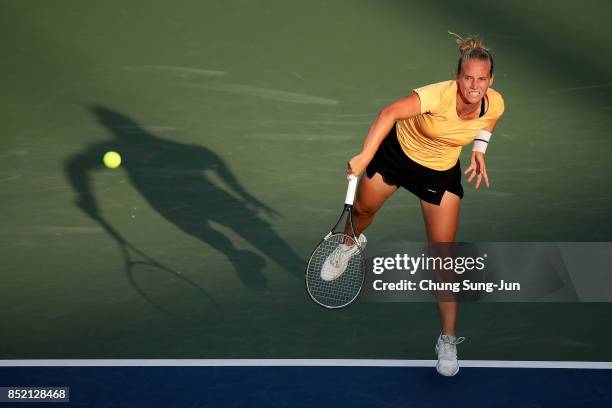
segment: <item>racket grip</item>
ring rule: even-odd
[[[349,178],[348,186],[345,200],[345,204],[349,205],[353,205],[354,200],[357,186],[358,178],[358,177],[354,175],[350,175]]]

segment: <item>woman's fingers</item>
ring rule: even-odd
[[[473,171],[476,169],[476,164],[475,160],[472,159],[470,165],[464,172],[464,174],[468,174],[468,172]]]
[[[486,170],[482,172],[486,188],[490,188],[490,186],[487,172],[486,171]]]
[[[474,178],[475,177],[477,173],[475,168],[470,170],[472,170],[472,172],[469,177],[467,182],[470,183],[471,183]]]
[[[477,158],[472,160],[470,166],[465,170],[464,175],[470,174],[469,175],[467,182],[471,183],[474,179],[476,177],[475,189],[478,189],[483,181],[486,187],[489,189],[490,185],[484,161]]]
[[[476,183],[475,184],[475,189],[478,189],[480,185],[482,179],[482,175],[480,174],[478,174]]]

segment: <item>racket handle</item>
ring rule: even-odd
[[[345,204],[350,205],[352,206],[354,201],[357,186],[358,178],[358,177],[354,175],[350,175],[349,180],[348,187],[345,200]]]

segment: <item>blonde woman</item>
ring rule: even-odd
[[[403,187],[419,197],[429,242],[454,242],[456,234],[463,192],[459,158],[462,147],[473,142],[470,166],[465,171],[469,183],[476,179],[474,188],[479,189],[482,181],[489,188],[489,181],[485,159],[485,151],[497,122],[504,111],[504,103],[501,94],[492,89],[494,63],[490,51],[476,38],[462,38],[455,34],[460,54],[455,79],[416,88],[410,95],[393,103],[382,110],[371,125],[361,152],[348,161],[348,174],[357,176],[365,171],[366,175],[361,178],[352,215],[356,234],[363,245],[367,241],[361,232],[367,228],[382,205],[399,187]],[[437,370],[442,376],[454,376],[459,370],[456,345],[465,339],[456,337],[456,326],[458,305],[456,301],[438,301],[438,307],[441,319],[441,332],[435,347],[438,358]],[[350,246],[342,245],[337,249],[341,256],[329,257],[335,262],[324,267],[326,280],[334,279],[342,274],[353,251]]]

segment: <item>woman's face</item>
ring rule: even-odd
[[[493,78],[490,74],[490,62],[479,60],[467,60],[462,63],[462,68],[457,78],[458,89],[462,99],[468,104],[472,104],[479,103],[480,101],[485,95],[489,87],[493,83]]]

